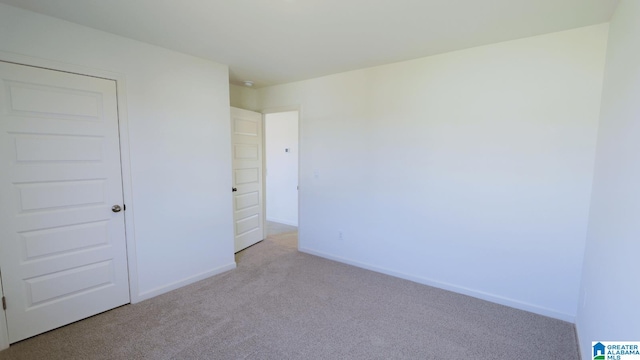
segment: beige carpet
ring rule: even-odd
[[[296,251],[296,232],[270,236],[264,241],[237,254],[238,268],[234,270],[137,304],[124,306],[13,345],[0,353],[0,359],[503,359],[549,359],[578,360],[576,340],[571,324],[357,268],[301,253]]]
[[[267,236],[268,235],[277,235],[283,233],[293,232],[297,232],[297,227],[270,221],[266,221]]]

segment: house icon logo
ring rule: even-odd
[[[601,342],[597,342],[597,343],[593,345],[593,359],[596,360],[604,360],[605,358],[605,346]]]

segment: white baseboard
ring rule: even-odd
[[[296,227],[298,226],[297,222],[293,221],[286,220],[268,217],[267,216],[266,220],[272,222],[274,222],[291,226],[295,226]]]
[[[516,300],[472,289],[417,276],[408,274],[345,258],[307,248],[299,248],[299,251],[343,263],[373,271],[396,277],[422,284],[454,292],[510,307],[561,320],[566,321],[571,323],[575,323],[575,315],[566,314],[555,310]]]
[[[154,297],[162,294],[179,288],[210,277],[236,268],[236,264],[234,261],[233,263],[222,266],[175,282],[141,293],[136,296],[132,296],[131,302],[132,304],[140,302]]]

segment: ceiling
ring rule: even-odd
[[[63,19],[97,29],[230,65],[230,82],[240,84],[244,80],[251,80],[259,87],[301,80],[356,69],[422,57],[465,48],[607,22],[619,0],[243,0],[0,0],[7,4]]]

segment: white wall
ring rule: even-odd
[[[260,108],[298,105],[302,106],[300,149],[300,246],[301,250],[565,320],[573,321],[576,312],[589,205],[608,24],[605,24],[502,43],[257,90]]]
[[[229,84],[230,100],[231,106],[247,110],[258,111],[257,96],[256,90],[248,87]]]
[[[298,111],[289,111],[284,112],[265,114],[265,121],[266,189],[266,220],[294,226],[298,226],[298,145]],[[289,148],[289,152],[284,151]]]
[[[637,43],[640,38],[640,5],[638,1],[622,0],[618,6],[610,24],[606,67],[598,141],[591,209],[582,280],[580,304],[576,323],[584,359],[591,359],[591,341],[640,340],[640,226],[640,48]]]
[[[226,66],[120,37],[52,18],[0,4],[0,51],[15,53],[122,74],[126,79],[126,108],[118,111],[128,116],[133,204],[127,204],[127,211],[134,212],[135,244],[137,276],[132,280],[138,284],[137,292],[132,294],[134,300],[144,299],[206,276],[234,267],[231,202],[231,174],[228,70]]]

